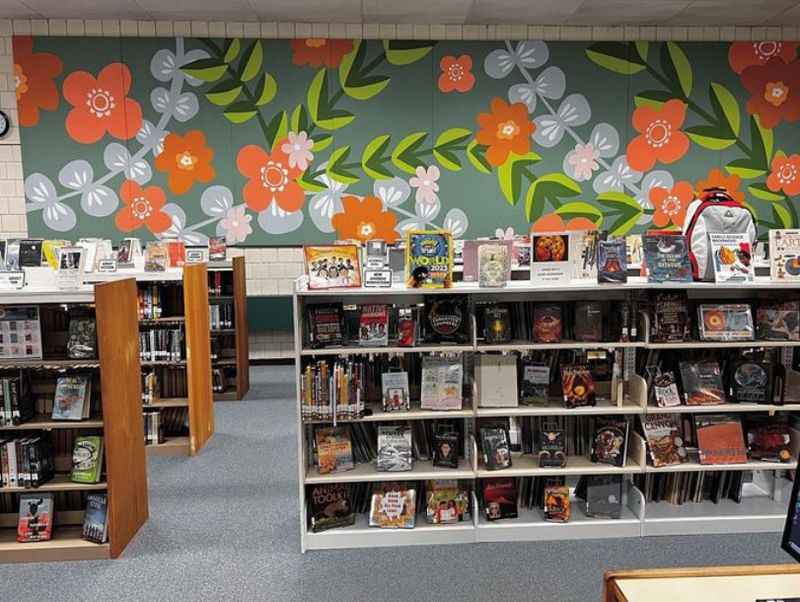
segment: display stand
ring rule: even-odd
[[[249,390],[249,331],[247,319],[246,272],[244,257],[235,257],[229,262],[214,262],[208,264],[209,278],[209,301],[212,307],[220,305],[221,312],[232,312],[232,324],[226,327],[215,327],[211,328],[212,351],[217,357],[212,360],[212,365],[218,372],[223,390],[215,390],[214,397],[215,401],[241,400]]]
[[[473,301],[520,301],[625,300],[635,291],[675,289],[686,290],[690,298],[749,299],[766,292],[798,290],[800,285],[777,283],[761,278],[750,284],[676,283],[650,284],[643,278],[631,277],[626,284],[608,286],[579,280],[563,286],[549,286],[527,281],[513,281],[503,288],[481,288],[472,283],[457,283],[450,289],[428,290],[406,289],[402,283],[382,289],[307,290],[304,277],[297,280],[294,298],[296,380],[298,389],[298,439],[300,515],[302,550],[317,549],[496,541],[529,541],[707,533],[779,532],[783,529],[790,482],[782,475],[791,465],[777,462],[749,461],[743,464],[704,466],[692,462],[658,469],[648,466],[646,441],[631,427],[627,463],[620,467],[593,463],[584,456],[569,457],[565,468],[540,468],[533,455],[514,455],[512,468],[488,471],[479,460],[474,436],[478,418],[516,416],[639,415],[664,412],[665,408],[649,407],[645,380],[634,373],[607,401],[601,401],[594,407],[567,409],[557,402],[544,407],[482,408],[475,394],[458,412],[413,410],[386,414],[377,408],[359,421],[368,422],[424,420],[455,418],[464,420],[469,446],[457,470],[433,468],[429,462],[417,461],[412,472],[377,472],[373,464],[357,464],[354,470],[320,475],[309,459],[310,449],[309,432],[300,415],[299,391],[304,363],[314,358],[370,354],[408,354],[434,352],[470,354],[547,349],[623,349],[626,357],[640,350],[663,349],[666,345],[650,341],[647,320],[642,325],[644,332],[639,341],[590,343],[568,342],[545,344],[517,341],[499,345],[485,345],[476,338],[473,315],[473,342],[459,345],[421,345],[413,347],[336,347],[316,349],[306,345],[305,311],[310,304],[339,302],[347,304],[381,303],[409,305],[422,302],[425,296],[464,294]],[[418,511],[425,501],[418,499],[417,527],[398,531],[367,527],[365,516],[357,516],[355,525],[314,534],[307,525],[306,486],[311,484],[440,479],[471,480],[473,487],[484,478],[609,474],[633,475],[655,472],[690,472],[702,470],[730,470],[753,471],[753,482],[747,484],[741,504],[730,501],[677,505],[647,503],[642,492],[627,478],[623,493],[622,518],[603,520],[586,517],[576,503],[571,520],[563,524],[544,521],[541,512],[520,510],[520,518],[488,522],[473,498],[472,524],[428,525]],[[731,404],[709,407],[682,406],[665,410],[671,412],[758,412],[767,413],[800,411],[800,403],[782,405]],[[753,341],[745,343],[683,343],[671,345],[676,348],[783,347],[798,343]],[[786,400],[800,400],[800,374],[789,374]],[[466,370],[465,381],[472,377]]]
[[[36,488],[0,488],[0,496],[7,497],[4,507],[13,507],[19,493],[50,492],[63,496],[92,491],[106,491],[108,496],[108,543],[98,544],[80,538],[84,512],[70,507],[60,509],[57,501],[52,541],[16,543],[17,512],[0,513],[0,562],[35,562],[118,558],[148,518],[148,496],[139,374],[136,284],[132,278],[69,291],[38,287],[0,293],[0,306],[28,305],[94,308],[97,330],[98,356],[97,360],[73,360],[47,356],[42,360],[0,360],[0,370],[24,370],[34,372],[42,386],[53,390],[58,375],[90,370],[98,373],[103,414],[78,422],[52,421],[48,415],[38,415],[32,420],[18,425],[0,426],[0,438],[18,433],[49,433],[55,442],[56,477]],[[74,483],[69,478],[72,449],[61,449],[58,444],[61,434],[66,432],[102,435],[104,444],[104,478],[97,484]],[[51,340],[57,339],[59,333],[42,333]]]

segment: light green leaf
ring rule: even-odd
[[[320,192],[327,189],[325,184],[315,179],[317,178],[312,179],[310,176],[310,170],[308,170],[302,174],[302,175],[297,181],[303,189],[313,193]]]
[[[255,40],[249,48],[244,53],[240,62],[241,74],[241,80],[245,82],[249,81],[255,77],[259,72],[262,66],[263,58],[263,50],[260,40]]]
[[[391,137],[388,133],[377,137],[370,141],[365,147],[362,153],[361,163],[365,174],[370,177],[376,180],[393,178],[392,173],[386,168],[382,164],[385,160],[383,156],[390,142]]]
[[[344,56],[339,68],[339,77],[342,88],[347,95],[358,100],[366,100],[378,94],[388,85],[390,78],[386,76],[370,75],[364,71],[364,60],[366,56],[367,43],[363,41],[355,41],[353,51]]]
[[[266,141],[270,149],[274,149],[278,143],[285,137],[288,130],[288,117],[286,111],[280,111],[273,116],[273,117],[267,125],[265,135]]]
[[[685,132],[693,142],[709,150],[721,150],[727,148],[736,142],[735,136],[731,136],[730,132],[725,132],[714,126],[700,125],[685,129]]]
[[[295,132],[306,131],[308,128],[308,117],[304,105],[298,104],[292,112],[290,119],[290,124],[291,130]]]
[[[283,142],[287,137],[288,133],[288,116],[286,111],[281,111],[280,113],[281,117],[273,141],[272,148],[273,150],[277,147],[279,143]]]
[[[627,43],[617,42],[598,42],[590,46],[586,51],[587,57],[596,64],[610,71],[623,75],[632,75],[638,73],[646,68],[645,64],[641,59],[637,50]]]
[[[255,89],[259,91],[258,96],[255,102],[256,106],[262,106],[267,104],[273,100],[277,92],[277,83],[273,76],[265,72],[261,76]]]
[[[580,185],[563,173],[555,172],[542,175],[532,182],[526,194],[526,216],[529,221],[534,222],[543,214],[547,201],[554,206],[560,204],[560,198],[571,198],[581,194]]]
[[[753,158],[760,162],[763,160],[763,165],[766,169],[770,166],[774,148],[774,137],[773,130],[762,127],[760,123],[760,118],[756,115],[751,116],[751,138],[754,157]]]
[[[341,183],[348,184],[352,184],[358,182],[360,178],[351,172],[343,168],[343,165],[350,153],[350,146],[343,146],[334,150],[329,157],[326,171],[327,175],[332,179]]]
[[[607,192],[601,194],[596,197],[596,201],[608,209],[605,213],[606,218],[616,215],[616,219],[609,228],[609,231],[612,236],[619,236],[627,234],[637,223],[643,212],[643,210],[637,201],[629,195],[619,192]]]
[[[628,212],[622,212],[610,227],[609,231],[612,237],[621,236],[625,235],[636,226],[643,211],[642,211],[641,207],[637,210],[632,210]]]
[[[471,130],[464,128],[451,128],[442,132],[436,139],[435,147],[439,148],[457,145],[468,139],[472,134]]]
[[[410,174],[414,174],[417,166],[424,165],[422,161],[413,154],[424,142],[428,135],[426,132],[415,132],[403,138],[397,146],[391,156],[392,162],[400,169]]]
[[[772,204],[773,216],[776,222],[780,224],[782,229],[789,229],[794,228],[794,225],[792,215],[786,207],[777,203]]]
[[[638,54],[642,61],[646,62],[648,56],[649,46],[649,42],[641,40],[634,42],[634,44]]]
[[[674,94],[664,90],[647,90],[637,93],[634,98],[634,102],[637,107],[645,105],[651,106],[658,109],[666,102],[674,97]]]
[[[327,70],[323,68],[318,71],[309,87],[307,94],[307,98],[308,110],[312,120],[316,125],[323,129],[334,130],[341,128],[349,124],[355,117],[353,114],[342,110],[334,110],[330,109],[327,87]]]
[[[753,165],[749,158],[741,158],[729,162],[725,167],[726,171],[731,174],[736,175],[743,179],[752,179],[760,177],[767,173],[767,170],[757,165]]]
[[[218,83],[209,90],[206,94],[206,98],[212,103],[219,106],[226,106],[234,102],[240,95],[243,85],[239,82],[233,79],[227,79]]]
[[[225,73],[227,69],[227,65],[216,58],[199,59],[181,67],[181,69],[185,74],[205,82],[214,82],[220,79]]]
[[[401,66],[408,65],[418,61],[425,57],[437,42],[431,41],[393,40],[384,40],[383,44],[386,56],[386,60],[392,65]]]
[[[227,119],[233,123],[240,124],[245,122],[254,117],[258,113],[256,108],[250,101],[240,101],[232,104],[225,109],[224,114]]]
[[[467,158],[476,170],[482,173],[488,174],[492,173],[492,167],[488,162],[485,157],[486,146],[477,144],[477,140],[472,140],[467,147]]]
[[[241,45],[240,41],[237,37],[233,39],[227,40],[226,45],[225,53],[223,59],[226,64],[229,64],[236,59],[240,51]]]
[[[759,183],[748,186],[748,191],[755,197],[768,202],[781,202],[786,200],[786,197],[781,191],[775,192],[771,190],[763,183]]]
[[[327,96],[326,68],[322,68],[315,75],[309,87],[307,94],[307,103],[312,121],[317,122],[320,105],[323,91]]]
[[[712,107],[720,122],[727,124],[731,132],[734,136],[738,136],[740,130],[741,122],[739,106],[737,101],[733,94],[724,86],[718,83],[712,82],[710,85],[710,95]]]
[[[461,170],[461,163],[457,156],[454,152],[444,149],[440,149],[434,148],[433,153],[434,158],[444,167],[452,171],[457,171]]]
[[[563,219],[567,220],[578,217],[583,217],[591,220],[595,225],[599,227],[603,220],[603,213],[596,207],[584,201],[572,201],[562,205],[555,210],[556,214],[560,215]]]
[[[691,94],[693,83],[693,72],[687,56],[677,43],[669,41],[666,46],[670,59],[682,91],[687,99]]]
[[[330,134],[326,134],[320,133],[310,137],[314,142],[313,151],[317,153],[322,151],[332,144],[333,140],[333,136]]]
[[[613,210],[642,209],[636,199],[624,193],[611,191],[599,194],[596,198],[597,202]]]

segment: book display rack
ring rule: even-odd
[[[796,300],[800,284],[757,278],[752,282],[649,282],[643,277],[629,277],[625,283],[605,284],[574,280],[563,285],[514,280],[497,289],[463,281],[441,289],[412,289],[399,282],[388,288],[307,289],[307,279],[298,279],[294,296],[296,378],[297,382],[300,519],[303,550],[424,544],[548,540],[712,533],[780,532],[791,485],[786,473],[796,464],[800,433],[791,416],[800,410],[800,372],[792,352],[800,340],[764,334],[755,324],[757,307]],[[462,491],[468,513],[459,521],[431,520],[434,480]],[[682,295],[691,323],[680,336],[674,336],[675,317],[662,309],[665,292]],[[780,371],[755,387],[737,376],[745,360]],[[712,438],[737,425],[742,448],[734,453]],[[678,382],[673,405],[661,373],[674,368]],[[448,438],[458,450],[451,464],[443,462],[439,445]],[[602,315],[577,318],[587,300],[602,306]],[[752,322],[743,324],[733,308],[737,303],[752,308]],[[784,431],[758,421],[784,420]],[[721,318],[725,324],[721,338],[713,338]],[[725,395],[715,400],[717,379]],[[601,487],[616,486],[620,499]],[[606,516],[605,500],[616,506]],[[767,447],[779,455],[758,454]],[[594,336],[595,321],[604,323]],[[707,370],[716,361],[717,373]]]
[[[205,262],[159,272],[130,271],[136,281],[138,292],[139,337],[141,362],[142,400],[140,405],[145,419],[146,450],[149,455],[164,456],[187,456],[199,453],[214,433],[212,370],[221,362],[212,362],[209,296],[209,274]],[[86,274],[89,280],[112,280],[120,278],[123,272],[104,274]]]
[[[248,336],[245,257],[235,257],[229,262],[212,262],[208,264],[210,316],[211,356],[213,369],[212,382],[215,401],[234,400],[241,400],[249,389],[249,341]]]
[[[0,422],[0,455],[3,464],[0,485],[0,562],[35,562],[118,558],[148,518],[148,496],[137,348],[137,291],[134,279],[120,280],[68,291],[36,286],[17,291],[0,291],[0,376],[2,391]]]

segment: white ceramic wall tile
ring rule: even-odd
[[[413,24],[398,24],[396,32],[398,39],[406,40],[413,39]],[[340,36],[333,36],[333,32],[330,37],[342,37]],[[333,28],[333,24],[331,27]]]
[[[243,33],[244,37],[249,38],[256,38],[260,37],[260,27],[259,23],[255,22],[245,22],[243,25]]]
[[[62,19],[51,19],[49,22],[49,35],[58,36],[67,36],[67,29],[66,20]]]
[[[192,36],[202,37],[210,35],[209,28],[209,23],[204,21],[191,21],[191,28]]]
[[[208,26],[209,36],[214,37],[225,37],[226,28],[225,27],[225,23],[220,21],[209,22]]]
[[[34,35],[49,35],[49,27],[47,19],[35,19],[31,21],[31,33]]]
[[[156,36],[173,36],[173,23],[170,21],[156,21]],[[224,31],[224,23],[223,25],[223,33]]]
[[[274,22],[268,22],[266,23],[260,23],[261,35],[264,38],[278,38],[278,24]]]
[[[292,23],[278,23],[278,38],[295,38],[295,25]]]
[[[173,23],[174,35],[179,36],[191,36],[191,23],[188,21],[177,21]]]
[[[132,20],[120,20],[120,32],[122,36],[129,37],[135,37],[139,35],[138,30],[138,25],[136,21]]]

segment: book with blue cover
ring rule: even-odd
[[[643,238],[643,243],[648,282],[692,282],[692,272],[689,258],[687,240],[682,234],[675,232],[647,232]]]

